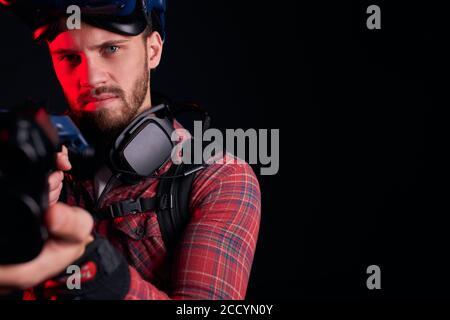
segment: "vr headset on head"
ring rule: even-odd
[[[91,23],[110,31],[122,34],[135,36],[143,32],[150,23],[154,30],[159,32],[162,38],[165,39],[165,22],[166,0],[0,0],[0,6],[9,9],[22,18],[34,31],[67,14],[67,7],[74,5],[80,7],[82,18]]]

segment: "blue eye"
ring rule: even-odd
[[[119,47],[117,46],[107,46],[106,48],[105,46],[104,52],[107,54],[113,54],[118,52],[119,51]]]

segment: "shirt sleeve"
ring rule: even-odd
[[[245,298],[256,247],[260,224],[261,200],[259,183],[251,167],[245,162],[236,163],[235,158],[224,156],[224,163],[213,163],[195,177],[192,189],[190,205],[191,219],[184,232],[183,236],[174,253],[170,285],[166,293],[161,291],[150,283],[143,280],[135,269],[130,266],[131,282],[129,291],[125,298],[130,300],[143,299],[147,300],[182,299],[201,299],[206,300],[241,299]]]

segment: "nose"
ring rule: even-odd
[[[80,70],[81,73],[80,78],[80,87],[91,87],[93,88],[98,87],[106,83],[107,78],[107,74],[101,64],[92,57],[84,56],[81,63]]]

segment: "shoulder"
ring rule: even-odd
[[[237,205],[245,203],[253,207],[258,211],[260,210],[261,195],[259,182],[251,166],[247,163],[229,153],[226,153],[208,161],[208,166],[203,170],[198,173],[193,182],[191,194],[191,207],[197,207],[206,205],[212,202],[232,202]]]

